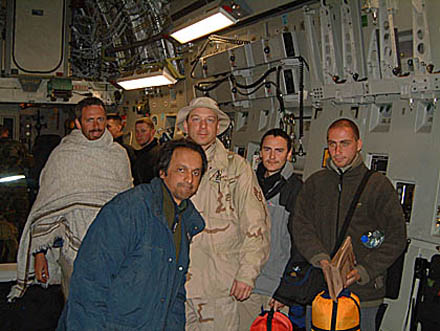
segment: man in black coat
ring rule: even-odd
[[[159,145],[158,140],[154,137],[155,133],[154,124],[149,117],[143,117],[136,120],[135,129],[135,136],[138,143],[142,148],[136,152],[136,160],[133,165],[132,169],[132,173],[134,181],[134,186],[143,183],[149,183],[153,178],[157,176],[155,169],[159,153]]]
[[[109,130],[113,137],[114,141],[120,144],[126,151],[130,160],[130,164],[132,168],[133,165],[135,160],[135,152],[133,148],[133,147],[124,143],[123,140],[124,133],[123,132],[124,125],[123,125],[121,116],[119,114],[113,113],[109,113],[111,114],[107,114],[107,129]]]

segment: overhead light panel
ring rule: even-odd
[[[203,18],[197,19],[197,21],[172,33],[171,36],[178,41],[183,44],[207,35],[225,28],[234,24],[238,21],[221,7],[218,8],[208,16]]]
[[[117,79],[117,84],[126,90],[130,90],[151,87],[155,87],[175,84],[177,81],[165,67],[154,71],[148,71],[139,73],[135,73],[129,76]]]

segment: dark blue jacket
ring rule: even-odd
[[[185,311],[184,304],[186,295],[184,285],[189,262],[189,243],[192,237],[204,229],[204,221],[190,201],[182,216],[182,237],[179,258],[176,264],[176,252],[173,238],[163,211],[163,196],[160,178],[156,178],[149,184],[140,185],[117,196],[104,206],[87,232],[76,259],[70,285],[70,294],[58,326],[59,330],[184,330],[185,320]]]

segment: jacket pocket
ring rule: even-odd
[[[239,239],[239,227],[234,220],[223,219],[215,217],[211,217],[209,221],[210,225],[205,228],[205,233],[208,237],[209,245],[212,246],[217,253],[232,253],[236,250],[238,250],[240,240]]]
[[[232,195],[231,191],[233,191],[236,184],[235,180],[232,179],[225,175],[218,177],[212,177],[209,181],[209,192],[206,192],[208,199],[209,207],[204,209],[210,212],[209,216],[218,217],[225,219],[236,219],[238,214]]]

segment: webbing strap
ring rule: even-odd
[[[267,322],[267,331],[272,331],[272,322],[274,314],[274,309],[273,306],[269,312],[268,311]]]
[[[331,252],[330,256],[332,257],[335,255],[345,238],[345,236],[354,213],[356,206],[365,187],[371,175],[376,172],[372,170],[368,170],[365,174],[360,183],[358,187],[354,197],[347,213],[347,215],[332,252]]]

